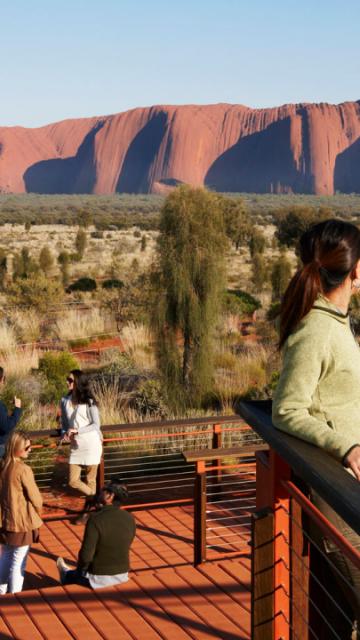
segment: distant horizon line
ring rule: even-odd
[[[360,104],[360,99],[354,100],[347,100],[337,103],[324,101],[316,102],[303,101],[299,102],[288,102],[276,105],[265,107],[251,107],[240,102],[238,103],[222,101],[211,103],[158,103],[133,107],[119,111],[105,114],[89,116],[70,116],[47,122],[45,124],[29,126],[19,124],[11,125],[2,125],[0,122],[0,129],[14,129],[18,128],[25,129],[38,129],[65,122],[77,120],[97,120],[111,118],[129,112],[139,110],[157,108],[161,107],[168,108],[191,107],[216,107],[222,105],[226,105],[230,107],[241,107],[247,110],[254,111],[267,111],[273,109],[279,109],[291,106],[296,106],[320,105],[337,107],[351,103],[356,103]]]

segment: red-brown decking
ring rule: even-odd
[[[216,540],[218,547],[208,550],[208,562],[196,569],[192,565],[193,554],[192,537],[192,505],[133,511],[137,524],[137,533],[131,556],[131,579],[125,585],[94,591],[78,586],[59,587],[55,560],[60,554],[70,563],[74,563],[84,529],[66,521],[49,522],[42,527],[41,543],[34,546],[28,562],[26,582],[22,594],[0,596],[0,639],[15,638],[22,640],[62,640],[73,638],[80,640],[106,639],[111,640],[210,640],[216,638],[231,640],[242,640],[250,637],[250,572],[249,547],[245,547],[239,528],[221,530],[223,537]],[[235,551],[230,552],[228,534],[236,534],[230,538]]]

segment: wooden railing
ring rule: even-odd
[[[260,438],[249,428],[239,416],[208,416],[199,418],[111,425],[103,425],[102,430],[104,437],[104,452],[98,475],[98,486],[102,486],[105,481],[118,475],[129,487],[131,506],[153,506],[159,503],[193,502],[193,489],[196,470],[194,462],[185,462],[181,453],[195,449],[199,451],[217,450],[223,446],[239,446],[243,444],[250,446]],[[67,466],[68,446],[59,447],[59,430],[29,432],[33,445],[33,453],[30,459],[37,481],[46,495],[46,501],[53,518],[58,514],[51,504],[60,504],[59,499],[61,494],[64,507],[63,494],[67,495]],[[72,516],[76,508],[65,509]]]
[[[332,543],[352,565],[360,570],[360,554],[311,502],[307,494],[314,492],[332,508],[349,526],[355,533],[360,534],[360,485],[344,468],[340,463],[320,449],[274,428],[271,419],[271,404],[267,402],[241,403],[240,412],[243,417],[270,447],[268,452],[258,452],[256,456],[256,511],[253,518],[252,589],[252,640],[306,640],[312,638],[350,638],[353,613],[348,611],[346,599],[341,599],[341,588],[336,586],[338,580],[346,582],[331,561],[331,554],[327,556],[317,543],[317,531]],[[319,569],[320,564],[327,573],[327,580],[322,579]],[[305,515],[308,522],[304,525]]]

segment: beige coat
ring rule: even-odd
[[[19,460],[14,463],[8,471],[0,474],[0,526],[5,530],[11,532],[28,532],[41,526],[42,522],[40,514],[42,507],[42,497],[35,481],[32,469],[24,462]]]

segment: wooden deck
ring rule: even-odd
[[[20,640],[63,640],[73,638],[80,640],[104,639],[109,640],[208,640],[218,638],[229,640],[244,640],[250,638],[250,571],[249,548],[243,545],[243,532],[230,528],[222,530],[223,537],[216,540],[216,547],[208,550],[208,562],[196,569],[192,566],[192,505],[133,511],[137,524],[137,533],[131,553],[131,579],[125,585],[93,591],[79,586],[59,586],[55,560],[61,554],[70,564],[74,564],[84,528],[74,526],[66,520],[49,522],[42,528],[41,543],[34,546],[28,562],[26,580],[22,594],[0,596],[0,639],[13,638]],[[227,541],[230,532],[232,545]]]

